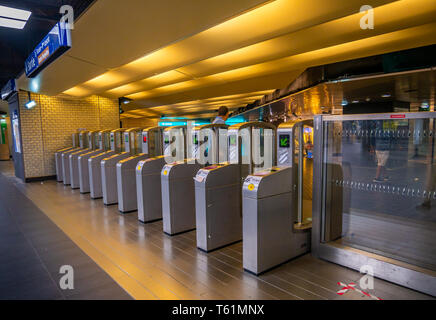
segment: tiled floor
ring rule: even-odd
[[[0,174],[0,299],[130,299],[131,297],[74,243],[42,212],[27,198],[6,178]],[[59,283],[60,279],[64,275],[59,273],[61,265],[72,265],[74,273],[74,289],[61,290]]]
[[[14,185],[58,226],[76,244],[133,297],[140,299],[370,299],[353,291],[341,296],[336,293],[340,288],[338,282],[357,282],[361,276],[358,272],[330,263],[316,259],[308,254],[289,262],[258,277],[242,271],[242,242],[207,254],[198,250],[195,243],[195,231],[171,237],[162,233],[162,221],[145,224],[138,223],[136,211],[122,216],[119,212],[117,206],[104,206],[101,200],[91,200],[89,196],[55,181],[38,182],[25,184],[14,178],[6,164],[0,163],[0,170]],[[369,292],[383,299],[426,299],[430,297],[376,278],[375,289]],[[82,256],[71,253],[70,256],[78,269],[87,264],[81,260]],[[68,248],[64,248],[62,238],[52,244],[53,250],[70,252]],[[84,272],[77,277],[94,282],[93,272]],[[95,284],[91,292],[106,291],[103,286]],[[35,225],[34,235],[45,234]],[[49,275],[57,276],[55,268]],[[15,206],[14,198],[9,201]],[[27,220],[32,220],[30,213]]]

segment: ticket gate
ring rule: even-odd
[[[162,139],[163,127],[151,127],[137,132],[131,133],[131,137],[134,134],[137,136],[131,138],[129,142],[135,141],[137,151],[134,155],[117,163],[116,167],[117,173],[118,201],[119,211],[125,213],[137,210],[137,198],[136,175],[136,167],[139,161],[158,156],[163,154]]]
[[[111,130],[102,130],[97,133],[96,137],[97,149],[81,155],[78,158],[79,177],[80,193],[84,194],[90,192],[90,186],[89,169],[88,160],[93,156],[99,155],[109,150],[110,150],[110,134]]]
[[[271,167],[275,160],[273,149],[274,149],[275,126],[271,124],[262,122],[248,122],[231,126],[228,130],[228,161],[199,170],[195,178],[196,221],[197,231],[197,247],[201,250],[208,252],[236,242],[242,240],[242,229],[241,190],[243,180],[248,174],[267,167]],[[251,146],[259,142],[264,153],[264,158],[260,159],[256,149]]]
[[[62,182],[63,180],[62,165],[62,153],[65,152],[73,150],[71,149],[76,149],[80,146],[79,145],[78,133],[73,133],[72,136],[72,146],[61,149],[56,151],[54,155],[55,155],[55,160],[56,178],[58,182]]]
[[[91,152],[97,151],[98,147],[98,131],[88,131],[88,148],[77,151],[69,155],[70,177],[70,185],[72,189],[76,189],[80,188],[79,167],[79,163],[78,158],[82,155]]]
[[[195,229],[194,193],[189,191],[193,189],[193,178],[201,165],[192,158],[192,148],[190,148],[192,136],[192,131],[185,134],[181,130],[167,129],[164,132],[164,139],[172,141],[176,137],[176,154],[171,157],[166,152],[166,163],[162,169],[161,174],[162,207],[163,231],[169,235],[173,235],[190,230]]]
[[[277,166],[248,176],[244,182],[242,191],[243,197],[243,269],[257,275],[309,251],[311,234],[311,206],[304,202],[304,189],[311,189],[305,183],[312,184],[311,175],[309,179],[303,179],[305,174],[304,169],[312,170],[310,165],[304,166],[304,161],[312,161],[312,157],[305,151],[305,147],[309,141],[305,141],[304,134],[306,128],[313,129],[313,120],[297,120],[279,125],[277,132]]]
[[[135,154],[136,150],[134,147],[134,143],[130,143],[131,135],[136,136],[136,132],[140,132],[143,130],[140,128],[130,128],[123,131],[124,143],[124,152],[103,159],[100,163],[101,167],[102,185],[103,201],[105,205],[110,205],[118,203],[118,194],[117,177],[116,166],[118,162],[131,156]]]
[[[123,138],[122,136],[125,130],[126,129],[121,128],[110,131],[109,140],[110,150],[100,154],[92,156],[88,159],[89,184],[90,188],[90,197],[93,199],[98,199],[103,197],[102,182],[101,165],[101,161],[114,155],[119,154],[124,150]]]
[[[63,152],[61,156],[62,158],[62,166],[63,184],[66,185],[70,185],[71,181],[70,170],[70,166],[69,155],[75,152],[88,148],[88,132],[90,131],[83,131],[79,132],[79,148],[68,150],[70,151]]]
[[[227,126],[223,124],[209,124],[193,128],[188,135],[188,151],[187,158],[173,163],[167,164],[163,167],[161,176],[162,198],[163,228],[166,234],[173,235],[190,230],[195,229],[196,225],[195,192],[194,178],[201,167],[212,164],[218,163],[219,147],[226,149],[226,140]],[[223,138],[221,146],[219,136],[220,132]]]
[[[165,165],[169,155],[174,155],[175,148],[180,148],[184,151],[184,145],[186,126],[173,126],[165,129],[166,134],[162,133],[163,143],[163,155],[139,161],[136,168],[137,205],[138,209],[138,220],[144,223],[148,223],[154,221],[162,219],[162,201],[161,178],[161,172],[164,165]],[[154,148],[159,148],[156,142]],[[151,144],[147,147],[153,147]],[[177,132],[179,134],[171,134]],[[183,155],[179,157],[183,158]]]

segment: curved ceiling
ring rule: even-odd
[[[369,1],[355,0],[310,0],[300,1],[284,0],[268,1],[183,1],[183,6],[178,7],[179,1],[134,1],[122,2],[111,0],[99,0],[78,22],[73,34],[73,49],[41,73],[41,77],[31,81],[20,79],[19,86],[32,90],[32,81],[37,82],[38,91],[48,94],[62,93],[81,98],[95,93],[112,98],[124,96],[133,100],[124,116],[139,117],[154,117],[160,114],[201,114],[205,116],[212,112],[221,104],[226,104],[232,109],[254,101],[264,94],[287,85],[308,67],[427,45],[435,43],[436,21],[436,0]],[[375,29],[361,30],[360,21],[364,13],[359,12],[360,7],[368,3],[374,7]],[[138,20],[138,8],[145,10],[151,20]],[[117,21],[117,28],[107,27],[108,21]],[[101,33],[101,28],[107,28],[105,34]],[[113,17],[106,21],[101,17]]]

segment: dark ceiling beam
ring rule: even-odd
[[[42,21],[45,21],[50,22],[55,24],[56,23],[60,20],[61,16],[60,14],[55,15],[47,16],[34,15],[32,14],[30,19]]]

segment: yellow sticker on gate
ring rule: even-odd
[[[254,184],[249,184],[248,186],[248,190],[252,191],[255,187]]]
[[[167,175],[168,171],[167,173],[167,170],[164,170],[163,174],[166,175]]]

